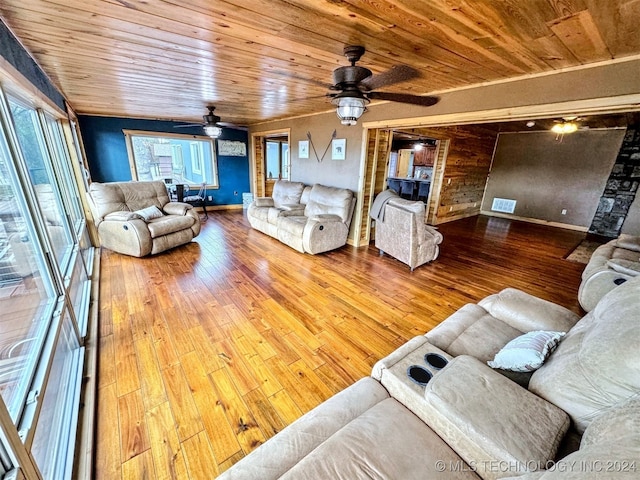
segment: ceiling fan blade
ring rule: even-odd
[[[439,97],[431,96],[423,96],[408,94],[397,93],[381,92],[367,92],[365,95],[371,99],[377,99],[423,106],[431,106],[439,102]]]
[[[175,125],[174,128],[188,128],[197,127],[201,127],[204,125],[201,123],[197,123],[195,124],[189,124]]]
[[[416,78],[420,77],[421,73],[415,68],[405,65],[399,64],[401,65],[395,65],[385,72],[372,76],[369,78],[362,81],[360,85],[366,89],[373,90],[381,88]]]
[[[247,126],[238,125],[233,123],[227,122],[217,122],[217,126],[229,128],[232,128],[246,131],[249,130]]]

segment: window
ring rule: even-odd
[[[90,243],[68,147],[60,121],[53,116],[35,108],[14,91],[9,97],[0,84],[0,309],[3,313],[0,317],[0,430],[11,435],[0,435],[0,469],[20,468],[20,478],[50,480],[71,479],[84,356],[82,344],[86,332],[91,290],[90,265],[94,250]]]
[[[213,140],[207,137],[198,136],[124,130],[133,178],[140,181],[159,180],[175,184],[199,185],[204,184],[218,187],[218,179],[214,145]]]
[[[285,138],[270,138],[266,139],[266,156],[265,160],[266,166],[267,179],[273,180],[278,179],[289,179],[290,177],[289,149],[288,138],[284,137]]]

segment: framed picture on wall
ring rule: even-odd
[[[298,157],[302,159],[308,159],[309,157],[309,143],[308,139],[303,141],[299,141],[298,150]]]
[[[334,139],[332,142],[332,160],[345,160],[346,156],[346,139]]]

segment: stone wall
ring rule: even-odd
[[[621,229],[630,207],[634,200],[640,183],[640,125],[628,126],[621,148],[601,198],[590,228],[589,233],[611,238],[618,237]]]

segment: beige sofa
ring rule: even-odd
[[[303,183],[278,180],[274,186],[272,197],[258,197],[248,206],[247,217],[252,227],[303,253],[317,254],[338,248],[346,244],[355,203],[355,198],[350,190],[316,184],[307,187]]]
[[[191,205],[180,202],[170,202],[165,184],[161,181],[133,182],[91,183],[90,188],[90,203],[100,240],[101,246],[120,253],[137,257],[158,253],[189,242],[200,233],[201,224],[198,214]]]
[[[436,259],[439,253],[438,245],[442,242],[443,238],[436,228],[425,224],[425,204],[420,201],[412,201],[397,197],[389,200],[384,206],[384,210],[375,222],[375,245],[380,251],[380,255],[387,254],[408,265],[412,271],[419,266]]]
[[[426,335],[414,338],[374,366],[371,374],[315,408],[224,472],[220,479],[330,478],[335,479],[489,479],[515,477],[526,479],[572,479],[637,478],[640,458],[640,328],[640,277],[606,294],[594,310],[581,319],[568,310],[511,288],[487,298],[479,305],[469,304]],[[520,332],[566,328],[567,334],[543,365],[532,374],[527,390],[489,366],[483,361]],[[420,367],[431,377],[422,386],[407,377]]]
[[[582,275],[582,279],[578,294],[578,300],[585,311],[591,311],[605,294],[626,281],[640,275],[640,236],[622,234],[619,238],[612,240],[596,249],[592,255]]]

